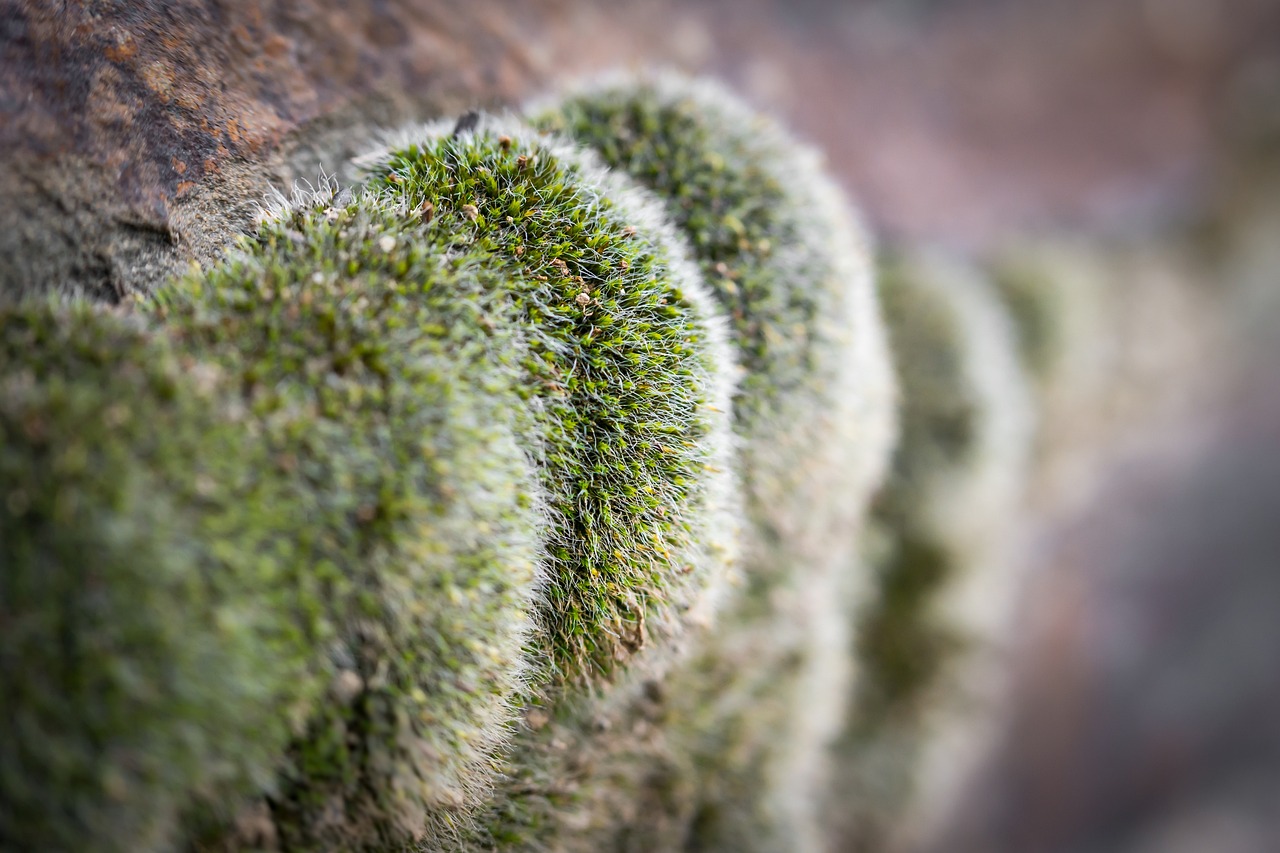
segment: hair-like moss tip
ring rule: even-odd
[[[505,273],[505,309],[528,343],[521,388],[538,420],[529,444],[536,449],[552,519],[547,549],[552,571],[540,614],[550,646],[549,663],[558,678],[571,681],[608,673],[655,639],[679,633],[723,577],[736,519],[723,509],[734,497],[728,421],[734,368],[721,319],[657,203],[571,145],[510,121],[481,116],[470,130],[451,134],[446,126],[413,130],[364,162],[372,188],[421,218],[418,240],[437,245],[439,251],[498,264]]]

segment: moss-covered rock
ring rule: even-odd
[[[142,306],[155,332],[112,318],[140,342],[96,349],[90,364],[18,372],[7,430],[32,446],[46,439],[19,404],[61,412],[62,394],[105,423],[120,419],[113,402],[128,398],[147,417],[110,432],[85,488],[88,521],[58,517],[61,497],[78,489],[53,450],[0,455],[10,515],[32,546],[4,550],[23,586],[20,650],[61,631],[85,643],[51,598],[100,596],[96,586],[68,588],[99,549],[112,578],[102,624],[161,650],[120,677],[142,675],[119,707],[162,718],[132,750],[132,734],[50,706],[54,692],[14,705],[66,741],[93,740],[67,767],[92,778],[84,793],[50,798],[19,829],[55,849],[135,849],[165,848],[180,828],[193,849],[351,850],[618,846],[798,849],[814,846],[813,800],[846,686],[843,657],[854,533],[892,432],[891,382],[863,238],[813,154],[719,90],[668,79],[630,89],[587,93],[572,109],[621,108],[606,134],[639,145],[625,168],[665,198],[665,206],[572,145],[512,122],[483,118],[417,131],[362,161],[366,187],[297,198],[264,216],[261,231],[213,270],[195,270]],[[493,782],[516,709],[531,700],[526,731],[479,827],[468,819]],[[199,668],[202,706],[173,708],[145,666],[171,668],[178,684]],[[743,445],[748,557],[740,584],[728,572],[742,521],[735,448]],[[162,392],[136,357],[187,368],[190,386]],[[53,737],[42,753],[8,741],[4,773],[69,749]],[[733,603],[720,635],[698,636],[726,592]],[[47,448],[79,447],[70,425]],[[743,392],[734,397],[737,357],[749,368]],[[42,684],[17,674],[11,679],[35,697]],[[634,97],[644,134],[625,124]],[[116,560],[136,542],[144,562]],[[583,116],[561,127],[587,138]],[[129,657],[109,652],[93,670]],[[122,616],[126,596],[146,605]]]
[[[207,652],[226,655],[226,686],[209,665],[210,714],[232,731],[170,713],[143,747],[145,761],[172,770],[150,814],[123,810],[109,827],[103,797],[86,796],[84,827],[102,827],[104,849],[166,843],[180,818],[195,848],[386,849],[454,834],[489,783],[516,704],[529,696],[531,676],[565,685],[611,674],[654,636],[670,642],[709,616],[736,543],[736,490],[729,435],[734,362],[713,303],[659,210],[631,186],[576,150],[515,125],[485,121],[473,132],[449,135],[429,130],[374,159],[366,189],[298,198],[265,215],[260,232],[211,271],[195,270],[142,306],[160,332],[167,363],[193,364],[192,384],[216,382],[235,425],[177,422],[158,401],[96,381],[116,373],[138,384],[132,363],[142,344],[55,376],[87,410],[134,398],[160,415],[129,421],[143,431],[112,433],[110,475],[82,504],[111,536],[147,530],[142,549],[189,585],[197,574],[215,574],[238,608],[230,624],[248,636]],[[59,582],[82,570],[77,536],[108,536],[80,521],[73,532],[33,525],[45,496],[21,453],[7,455],[6,489],[35,545],[5,549],[18,580],[56,562]],[[156,602],[155,646],[184,665],[182,640],[171,633],[203,611],[163,585],[148,591],[145,562],[117,568],[109,590]],[[124,760],[87,752],[74,772],[102,774],[114,798]],[[58,384],[17,371],[38,405],[61,405]],[[187,756],[164,739],[170,719],[208,750]],[[41,723],[49,709],[23,699],[14,712]],[[53,607],[34,586],[22,615]],[[167,468],[155,471],[146,442],[163,444]],[[81,801],[58,795],[37,812],[47,815]],[[241,768],[237,725],[256,748]],[[50,556],[40,551],[62,531],[70,544]],[[14,431],[43,420],[14,409]],[[196,486],[219,510],[185,502]],[[71,425],[54,437],[81,453]],[[206,572],[205,551],[233,569]],[[83,838],[83,827],[67,822],[65,838]]]
[[[72,851],[148,851],[169,849],[183,813],[201,803],[210,808],[269,782],[297,716],[302,666],[293,654],[298,627],[265,602],[280,576],[296,563],[290,534],[303,521],[284,497],[230,378],[216,365],[178,354],[134,319],[80,304],[28,303],[0,308],[0,719],[0,847],[9,850]]]
[[[818,845],[813,805],[822,784],[825,747],[839,725],[848,675],[843,642],[857,579],[849,572],[858,524],[869,492],[881,475],[893,431],[892,383],[865,239],[816,154],[718,86],[668,75],[612,78],[531,108],[534,123],[587,143],[611,166],[623,170],[656,193],[685,236],[730,325],[746,375],[735,401],[748,525],[744,540],[743,583],[703,649],[669,678],[659,736],[649,736],[650,699],[640,696],[593,745],[579,744],[600,768],[574,803],[561,803],[561,811],[574,816],[564,834],[582,849],[628,843],[641,850],[688,844],[708,849],[807,849]],[[639,814],[617,807],[617,800],[656,803]],[[644,737],[614,733],[638,722]],[[599,794],[621,787],[628,795]]]
[[[525,656],[540,579],[537,569],[543,503],[518,440],[528,426],[516,381],[525,352],[517,330],[504,319],[503,277],[480,257],[452,257],[415,235],[420,216],[394,198],[371,192],[335,198],[328,194],[280,210],[229,260],[208,272],[196,271],[159,295],[150,308],[179,347],[213,361],[239,387],[254,430],[290,491],[284,497],[306,521],[295,532],[301,560],[289,566],[264,606],[290,616],[303,639],[293,651],[310,679],[319,683],[302,734],[294,741],[278,785],[268,793],[270,817],[254,841],[293,850],[388,848],[420,836],[473,800],[488,785],[494,748],[503,741],[530,668]]]
[[[363,159],[372,186],[421,214],[419,237],[453,256],[499,259],[505,265],[507,310],[528,341],[522,392],[537,416],[535,447],[552,520],[547,548],[552,570],[539,614],[549,641],[548,662],[558,682],[573,682],[609,673],[656,637],[671,641],[691,622],[705,620],[736,544],[735,489],[729,422],[734,365],[719,315],[661,212],[649,199],[582,151],[513,122],[477,117],[471,129],[449,134],[444,126],[411,131],[388,149]]]
[[[1014,588],[1009,554],[1003,550],[1016,521],[1027,466],[1031,427],[1030,399],[1013,325],[992,285],[972,267],[955,258],[922,252],[891,259],[883,268],[880,289],[902,391],[901,436],[888,481],[874,502],[864,553],[877,585],[860,615],[855,648],[860,675],[849,720],[839,748],[838,802],[832,803],[838,832],[849,849],[876,849],[896,832],[905,810],[930,798],[955,779],[964,738],[978,739],[983,695],[991,649],[998,647]]]

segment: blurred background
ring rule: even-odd
[[[1266,77],[1274,76],[1280,12],[1269,0],[955,0],[941,3],[921,0],[790,1],[700,2],[591,5],[566,9],[562,40],[535,49],[534,60],[573,76],[585,67],[662,63],[717,75],[823,147],[881,235],[986,246],[1005,238],[1061,227],[1091,233],[1137,233],[1191,217],[1216,180],[1227,150],[1259,103]],[[615,33],[614,37],[581,38],[585,33]]]

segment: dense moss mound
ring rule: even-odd
[[[893,717],[912,713],[955,638],[948,629],[931,621],[933,601],[957,569],[928,508],[939,498],[931,490],[975,464],[983,403],[971,382],[966,325],[955,309],[954,298],[919,280],[925,273],[901,263],[885,265],[880,285],[885,316],[891,332],[903,397],[900,435],[887,484],[873,504],[873,567],[877,573],[876,604],[859,627],[859,655],[863,668],[860,685],[859,724],[873,726]]]
[[[263,214],[260,230],[214,268],[193,270],[124,317],[46,305],[15,309],[0,338],[6,396],[0,403],[0,532],[5,534],[0,661],[16,724],[0,740],[6,840],[43,849],[276,849],[288,851],[695,845],[710,849],[814,848],[824,752],[841,714],[856,529],[893,434],[892,383],[864,237],[814,155],[721,90],[669,77],[580,91],[536,118],[542,130],[484,116],[414,132],[360,161],[361,187],[300,196]],[[618,172],[546,130],[554,127],[588,143]],[[724,598],[728,603],[716,634],[700,633]],[[22,656],[48,661],[53,680],[30,668]],[[743,583],[729,569],[743,538]],[[521,710],[530,727],[506,750]]]
[[[1054,290],[1055,281],[1046,276],[1038,276],[1035,270],[1018,264],[1016,259],[1009,259],[994,266],[992,277],[1016,327],[1020,357],[1032,376],[1039,382],[1048,379],[1063,354],[1063,331],[1060,327],[1062,316],[1061,295]]]
[[[212,270],[195,270],[142,306],[156,333],[113,317],[44,307],[7,325],[6,452],[6,606],[16,635],[4,646],[18,732],[55,731],[32,746],[6,741],[5,788],[14,790],[13,835],[54,849],[87,835],[140,849],[166,845],[180,829],[196,848],[383,849],[450,835],[487,788],[515,709],[549,673],[562,684],[608,674],[656,635],[667,640],[708,617],[735,544],[734,481],[728,436],[734,364],[720,320],[678,241],[649,201],[575,150],[525,130],[486,122],[476,133],[424,136],[381,157],[361,191],[300,197],[265,215],[260,232]],[[67,679],[87,679],[85,702],[103,721],[53,703],[76,692],[15,663],[58,631],[71,636]],[[59,599],[89,598],[102,611],[83,633]],[[85,419],[106,423],[101,448],[86,444]],[[130,750],[130,723],[139,723],[136,763]]]
[[[589,822],[601,847],[626,843],[657,848],[679,841],[708,849],[806,849],[817,844],[814,813],[826,742],[838,724],[847,676],[840,638],[851,619],[853,545],[867,495],[881,476],[893,430],[892,383],[864,236],[818,157],[772,122],[715,85],[668,75],[611,78],[531,108],[534,123],[585,142],[607,162],[653,190],[690,243],[695,258],[729,321],[746,376],[734,404],[747,512],[743,565],[745,583],[698,654],[671,676],[669,721],[658,743],[598,743],[591,748],[603,770],[593,790],[620,788],[632,792],[630,800],[665,802],[661,819],[650,810],[628,820],[610,795],[597,796],[594,807],[562,807],[575,829]],[[635,714],[647,714],[642,696]]]
[[[713,304],[658,210],[625,183],[574,149],[515,124],[481,118],[475,129],[451,136],[425,129],[367,161],[372,187],[422,215],[421,237],[453,255],[499,259],[507,265],[507,308],[528,339],[523,394],[537,413],[537,446],[552,519],[549,534],[550,581],[540,614],[550,642],[549,661],[559,679],[575,680],[608,672],[647,644],[649,633],[675,635],[723,575],[736,521],[724,512],[734,490],[727,435],[733,363]]]
[[[789,537],[818,506],[823,513],[836,510],[801,494],[805,485],[831,478],[827,464],[840,454],[840,481],[863,493],[877,477],[892,428],[886,349],[872,288],[868,242],[817,155],[764,116],[713,83],[666,74],[608,79],[532,109],[534,123],[592,146],[608,165],[622,170],[656,193],[689,243],[708,284],[731,323],[734,344],[745,372],[734,414],[746,442],[743,474],[759,524],[770,524]]]
[[[295,558],[289,535],[301,519],[285,499],[264,452],[247,430],[248,414],[233,400],[235,385],[213,365],[179,355],[132,319],[79,304],[31,303],[0,308],[0,717],[0,846],[7,850],[146,851],[166,849],[182,813],[199,801],[210,805],[267,782],[290,732],[286,700],[299,696],[300,663],[289,652],[297,640],[295,626],[263,601]]]
[[[536,591],[541,500],[516,437],[528,428],[515,380],[524,351],[517,332],[503,318],[502,279],[477,257],[447,257],[437,246],[414,238],[419,216],[394,200],[371,193],[343,199],[322,196],[279,211],[234,257],[209,272],[195,272],[158,296],[151,308],[178,347],[214,361],[239,387],[254,430],[290,489],[285,498],[306,521],[295,531],[302,560],[290,567],[273,598],[262,603],[294,619],[304,640],[293,650],[310,677],[323,683],[270,802],[272,829],[285,849],[372,849],[408,841],[487,785],[491,753],[507,734],[513,701],[523,689],[528,669],[525,653]]]
[[[871,849],[887,843],[913,796],[934,742],[941,742],[970,699],[957,686],[972,674],[966,669],[986,651],[1014,583],[1006,577],[1009,559],[999,551],[1017,511],[1030,443],[1029,396],[1012,325],[993,286],[961,261],[935,253],[891,257],[882,267],[880,290],[902,392],[901,434],[886,484],[873,503],[863,552],[875,584],[859,616],[854,654],[861,673],[839,751],[838,802],[832,803],[841,843]]]

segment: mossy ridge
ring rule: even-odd
[[[505,781],[486,812],[458,845],[421,847],[422,853],[478,853],[497,850],[516,851],[556,850],[571,853],[620,849],[652,850],[683,849],[695,803],[697,776],[689,765],[694,758],[670,737],[672,702],[663,678],[647,678],[633,668],[624,677],[632,684],[611,684],[601,690],[571,691],[530,708],[527,714],[528,731],[514,742]]]
[[[290,656],[296,627],[261,602],[294,557],[287,534],[298,524],[223,372],[214,366],[176,353],[135,319],[80,303],[35,302],[0,307],[0,553],[0,705],[5,724],[0,732],[0,848],[47,851],[147,851],[172,849],[182,813],[198,802],[211,807],[268,783],[290,734],[292,701],[307,698],[300,665]]]
[[[443,235],[453,252],[500,259],[511,267],[506,295],[529,340],[524,394],[538,409],[543,482],[553,517],[548,550],[553,572],[540,614],[551,643],[550,662],[557,681],[581,681],[609,674],[648,643],[648,635],[679,636],[689,621],[705,620],[735,545],[729,416],[734,368],[725,332],[705,288],[658,209],[621,178],[608,173],[584,152],[513,122],[482,116],[471,130],[449,135],[443,126],[410,131],[386,151],[363,159],[372,188],[398,196],[424,219],[423,233]]]
[[[848,843],[891,831],[895,815],[907,806],[933,748],[923,729],[940,731],[955,722],[959,676],[988,647],[1014,583],[1007,575],[1009,561],[996,544],[1014,522],[1026,470],[1031,432],[1030,398],[1013,328],[992,285],[967,264],[942,254],[923,252],[889,258],[881,274],[881,294],[902,386],[902,434],[888,482],[874,502],[864,553],[876,576],[876,588],[861,616],[855,654],[862,672],[841,746],[841,787],[853,793],[854,804],[831,805],[854,814],[860,799],[876,803],[857,825],[838,826]],[[978,597],[990,598],[990,612],[983,612]]]
[[[815,515],[813,502],[792,497],[814,487],[830,495],[836,479],[855,494],[815,514],[821,516],[845,510],[838,523],[854,516],[881,473],[892,436],[892,379],[872,281],[868,241],[817,154],[718,84],[670,73],[611,76],[529,109],[535,123],[589,145],[607,162],[656,192],[686,237],[713,293],[730,319],[734,343],[746,374],[735,402],[735,419],[744,443],[744,477],[756,522],[800,543],[812,537]]]
[[[717,85],[668,74],[612,77],[529,108],[535,122],[590,144],[611,165],[624,170],[657,193],[686,235],[713,291],[731,318],[737,348],[748,373],[736,402],[736,424],[744,445],[743,473],[752,525],[744,551],[747,583],[700,658],[672,677],[687,731],[672,734],[681,749],[698,753],[702,809],[722,816],[698,827],[699,843],[743,848],[818,843],[796,837],[816,825],[807,785],[818,785],[825,745],[839,727],[845,679],[843,629],[858,582],[849,570],[857,526],[871,489],[882,475],[894,429],[893,382],[873,287],[866,239],[816,154]],[[723,701],[725,696],[742,697],[742,705]],[[826,699],[811,699],[812,686]]]
[[[179,346],[215,361],[239,385],[251,419],[306,523],[295,531],[304,559],[290,566],[265,606],[295,619],[303,639],[293,653],[326,694],[314,704],[276,790],[270,794],[270,830],[244,843],[272,843],[289,850],[398,848],[425,833],[445,832],[491,780],[493,751],[508,737],[514,700],[525,691],[532,605],[537,596],[541,499],[516,436],[528,431],[516,386],[524,351],[502,301],[504,278],[475,256],[449,257],[445,245],[420,239],[417,213],[377,191],[336,198],[327,195],[279,210],[231,259],[209,271],[196,271],[157,296],[150,308]]]
[[[1159,378],[1186,372],[1180,368],[1200,361],[1191,354],[1213,336],[1214,322],[1197,323],[1202,333],[1188,337],[1186,319],[1203,316],[1208,305],[1185,299],[1191,290],[1171,283],[1184,267],[1180,258],[1171,266],[1138,264],[1134,244],[1102,245],[1070,239],[1039,239],[998,247],[983,262],[1012,316],[1039,410],[1031,502],[1041,511],[1051,513],[1074,493],[1097,448],[1110,440],[1134,411],[1150,412],[1167,384]],[[1134,369],[1139,362],[1164,363],[1159,369]],[[1163,353],[1157,360],[1149,356],[1154,350]],[[1173,347],[1182,354],[1169,359]]]
[[[991,266],[991,278],[1015,325],[1021,360],[1038,383],[1049,379],[1064,351],[1063,331],[1059,325],[1061,315],[1060,294],[1055,288],[1056,282],[1027,263],[1025,259],[1005,258]]]

